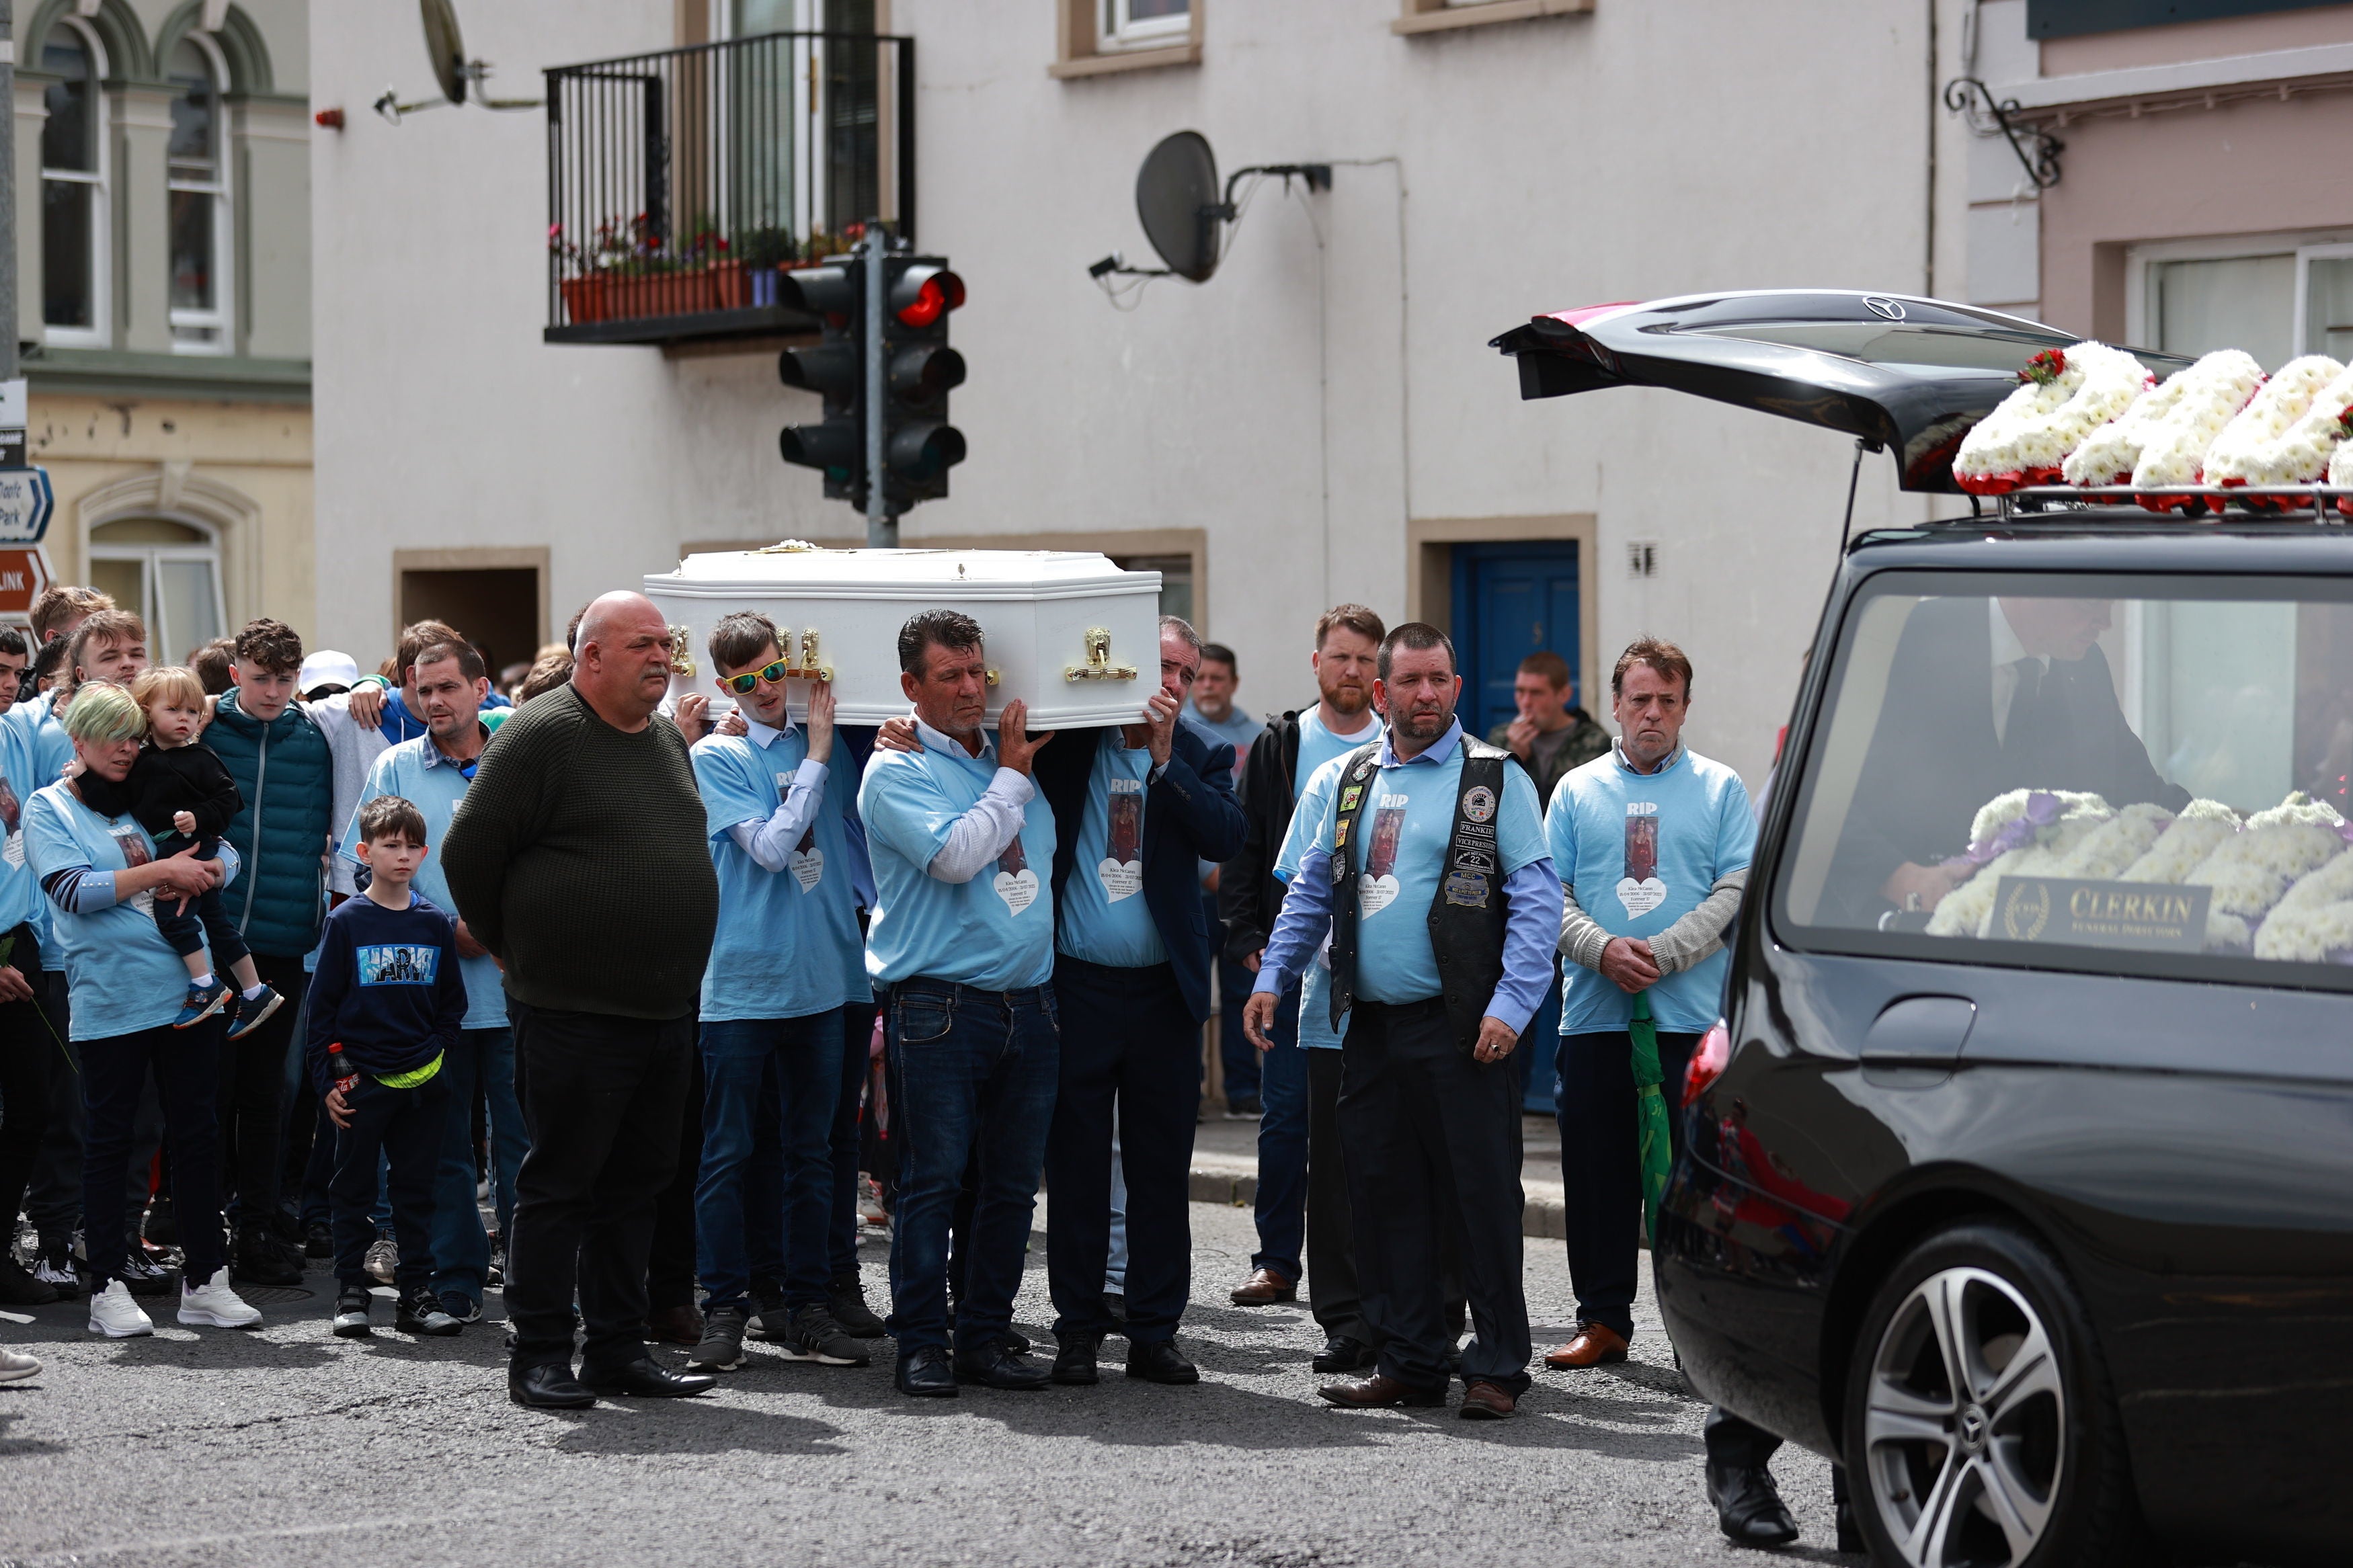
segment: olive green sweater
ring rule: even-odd
[[[679,1017],[695,1007],[717,921],[718,893],[703,810],[685,742],[671,721],[658,715],[638,733],[623,732],[606,721],[568,685],[521,707],[492,735],[443,843],[438,847],[448,889],[472,935],[502,962],[508,994],[532,1006],[654,1019]]]

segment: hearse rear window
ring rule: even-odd
[[[1947,369],[2015,371],[2051,344],[2047,336],[1976,326],[1962,330],[1877,323],[1807,321],[1793,323],[1741,323],[1688,329],[1696,334],[1787,344],[1822,351],[1876,364],[1906,364]]]
[[[2308,580],[1887,574],[1851,606],[1775,889],[1776,925],[1799,945],[1936,958],[2353,988],[2353,585]]]

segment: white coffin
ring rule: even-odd
[[[840,722],[871,725],[910,710],[900,683],[897,641],[902,623],[922,609],[947,606],[971,616],[983,628],[993,682],[987,710],[991,723],[1008,700],[1026,700],[1032,731],[1134,721],[1158,683],[1158,573],[1123,571],[1100,553],[1073,552],[828,549],[782,545],[765,550],[692,554],[675,572],[645,577],[644,591],[681,636],[672,695],[697,690],[729,707],[713,687],[707,641],[713,626],[731,611],[759,610],[788,635],[785,652],[801,668],[832,672]]]

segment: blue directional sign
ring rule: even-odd
[[[0,543],[37,544],[44,537],[54,509],[54,494],[48,475],[43,468],[0,469]]]

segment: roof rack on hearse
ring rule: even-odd
[[[1988,499],[1994,502],[1993,515],[2001,518],[2136,506],[2155,514],[2179,513],[2186,520],[2220,520],[2226,515],[2255,521],[2307,521],[2339,527],[2353,518],[2353,487],[2321,484],[2268,485],[2260,488],[2191,484],[2173,486],[2078,486],[2063,484],[2022,486],[1989,497],[1971,496],[1973,509]]]

